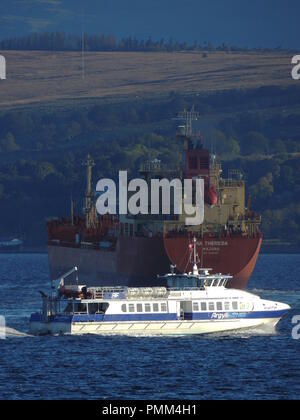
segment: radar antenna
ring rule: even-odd
[[[184,135],[187,137],[192,137],[193,133],[192,125],[193,121],[197,121],[200,117],[200,113],[195,111],[194,106],[193,106],[190,111],[186,110],[179,112],[177,116],[177,120],[181,120],[185,122],[185,126],[180,128],[184,129]]]

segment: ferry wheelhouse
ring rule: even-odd
[[[50,297],[42,293],[43,306],[41,312],[32,314],[30,321],[30,329],[33,334],[131,334],[162,335],[203,334],[229,331],[266,325],[274,328],[282,317],[287,314],[290,308],[287,304],[265,300],[254,294],[244,291],[226,288],[227,282],[231,279],[230,275],[215,274],[211,275],[209,269],[199,269],[197,265],[196,240],[194,240],[194,259],[193,272],[185,274],[176,274],[173,266],[170,273],[158,278],[167,281],[167,287],[146,287],[140,288],[118,287],[89,287],[65,284],[66,277],[78,269],[76,267],[68,273],[52,283],[52,291]]]

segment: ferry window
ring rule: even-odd
[[[131,313],[135,311],[135,309],[134,304],[129,304],[129,312],[131,312]]]
[[[229,302],[225,302],[224,307],[225,305],[225,311],[229,311],[230,309],[230,303]]]
[[[151,305],[148,303],[146,303],[145,306],[145,312],[151,312]]]
[[[127,312],[127,308],[126,304],[122,304],[121,308],[122,312]]]
[[[95,313],[99,312],[99,304],[97,303],[89,303],[88,306],[88,310],[89,314],[97,314]]]
[[[101,303],[99,303],[98,312],[101,313],[105,313],[107,310],[109,306],[109,303],[105,302]]]
[[[218,302],[216,303],[217,309],[218,311],[222,311],[223,310],[223,306],[222,302]]]
[[[209,311],[214,311],[215,309],[215,307],[214,302],[209,302]]]
[[[240,310],[245,310],[246,308],[246,306],[244,302],[240,302],[240,306],[239,304]]]
[[[84,303],[75,302],[74,305],[74,312],[79,313],[86,313],[87,311],[87,305]]]
[[[90,303],[88,304],[88,308],[89,314],[104,313],[107,311],[109,304],[106,302],[102,303]]]
[[[141,304],[137,304],[137,312],[143,312],[143,305]]]
[[[232,309],[234,310],[238,310],[238,302],[234,301],[233,303],[232,301]]]
[[[207,306],[206,302],[201,302],[201,311],[207,311]]]
[[[198,302],[193,302],[193,311],[199,311],[199,306]]]
[[[167,312],[167,304],[165,303],[161,303],[161,311],[163,312]]]
[[[159,307],[158,303],[154,303],[153,306],[153,312],[159,312]]]

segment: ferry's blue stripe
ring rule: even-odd
[[[61,314],[57,314],[59,315],[50,316],[49,318],[49,322],[72,323],[73,315]],[[43,318],[42,314],[38,313],[33,313],[30,318],[30,322],[43,322]]]
[[[89,314],[84,315],[80,314],[80,315],[75,314],[73,318],[73,322],[114,322],[118,321],[122,322],[131,321],[169,321],[177,319],[176,313],[150,313],[138,314],[132,313],[134,314],[111,314],[101,315],[97,314],[93,315],[87,315]]]
[[[158,321],[177,321],[177,313],[147,313],[139,314],[131,313],[133,314],[126,313],[128,314],[106,314],[108,315],[99,314],[91,315],[87,314],[63,315],[63,314],[50,317],[49,322],[62,322],[66,323],[77,322],[117,322]],[[221,312],[185,313],[184,320],[212,320],[227,320],[242,319],[279,318],[285,315],[289,310],[279,310],[277,311],[267,311],[245,312]],[[31,322],[43,322],[42,314],[37,313],[31,315]]]
[[[253,319],[278,318],[284,316],[289,310],[279,310],[277,311],[267,311],[245,312],[220,312],[198,313],[193,313],[185,314],[185,319],[190,320],[222,320],[231,319],[229,320],[238,319]]]

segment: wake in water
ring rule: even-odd
[[[226,332],[210,334],[211,335],[206,335],[206,338],[228,338],[228,339],[232,338],[236,339],[237,338],[247,339],[252,337],[261,336],[274,336],[279,335],[279,333],[277,329],[270,325],[265,324],[267,325],[263,325],[246,329],[238,330],[234,330]]]
[[[10,338],[19,338],[30,337],[32,336],[24,332],[19,331],[15,329],[7,327],[5,328],[1,327],[0,330],[0,335],[1,337]]]

